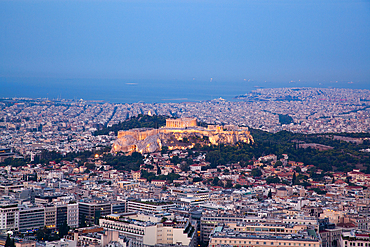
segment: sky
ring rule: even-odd
[[[80,78],[142,80],[178,80],[183,81],[200,80],[228,82],[239,81],[252,81],[284,83],[294,81],[344,82],[370,84],[370,1],[360,0],[204,0],[108,0],[104,1],[94,0],[26,0],[0,0],[0,78],[24,77],[43,78]]]

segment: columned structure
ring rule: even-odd
[[[182,118],[178,119],[166,119],[166,128],[180,128],[193,127],[197,126],[197,119],[195,118]]]

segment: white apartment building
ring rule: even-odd
[[[78,204],[76,203],[72,204],[68,204],[67,207],[67,223],[70,228],[77,228],[79,225],[79,217]]]
[[[166,221],[162,222],[158,221],[163,217],[150,216],[146,217],[141,214],[132,213],[120,214],[122,215],[115,214],[107,216],[99,220],[99,225],[105,229],[118,231],[120,235],[130,239],[133,247],[153,246],[157,244],[170,245],[182,243],[180,244],[192,247],[196,246],[196,221],[190,222],[189,220],[181,222]],[[154,221],[143,221],[143,219],[151,219]]]
[[[0,205],[0,228],[1,230],[14,231],[18,231],[19,227],[19,209],[17,205],[18,204],[4,204]]]

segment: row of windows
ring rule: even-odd
[[[357,243],[357,245],[356,245],[355,241],[354,243],[350,242],[349,246],[362,246],[370,247],[370,243],[365,243],[365,246],[364,243]],[[348,246],[347,243],[347,241],[345,241],[345,246]]]
[[[225,218],[202,218],[202,220],[215,221],[220,221],[235,222],[241,222],[244,220],[242,219]],[[249,221],[250,220],[246,221],[249,222]]]
[[[130,227],[117,226],[113,225],[103,224],[103,227],[107,228],[114,229],[127,232],[143,235],[144,235],[144,230],[139,229]]]
[[[239,230],[243,229],[243,231],[264,231],[268,232],[266,231],[273,232],[284,232],[284,229],[280,228],[259,228],[247,227],[245,228],[239,228]],[[285,232],[289,232],[289,230],[285,230]],[[237,228],[234,228],[234,230],[237,230]],[[293,232],[291,229],[290,232]]]
[[[228,240],[215,240],[211,242],[217,243],[221,243],[228,244],[226,243],[233,244],[238,244],[236,243],[242,244],[242,243],[247,245],[247,241]],[[299,244],[289,242],[289,243],[284,242],[284,243],[279,242],[278,245],[291,246],[301,246],[316,247],[316,244],[310,244],[303,243],[305,244],[297,243]],[[271,245],[275,245],[275,243],[273,242],[261,242],[257,241],[253,244],[260,245],[266,245],[270,244]],[[252,243],[252,241],[248,241],[249,242],[248,244],[252,244]]]

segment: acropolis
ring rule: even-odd
[[[203,143],[208,142],[213,145],[224,144],[234,144],[238,142],[244,142],[250,144],[254,142],[253,138],[250,133],[247,127],[240,127],[232,125],[226,125],[222,126],[218,125],[208,125],[208,128],[197,126],[197,118],[180,118],[178,119],[166,119],[166,126],[158,129],[150,128],[140,128],[122,131],[118,131],[118,137],[112,148],[112,152],[123,152],[129,154],[133,152],[148,153],[161,150],[162,146],[167,146],[169,150],[180,149],[185,149],[194,147],[195,143]]]

